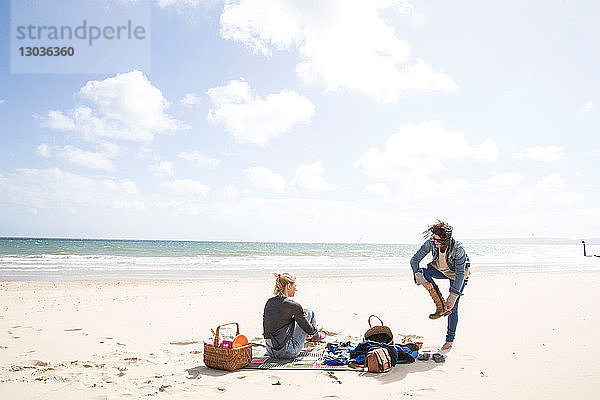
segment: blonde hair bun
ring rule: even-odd
[[[294,275],[287,273],[274,273],[275,279],[276,277],[275,281],[274,296],[285,296],[284,291],[285,287],[289,284],[296,282],[296,278]]]

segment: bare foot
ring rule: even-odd
[[[453,344],[453,342],[445,342],[445,343],[440,349],[440,351],[447,350],[451,349],[451,348]]]
[[[322,342],[325,338],[327,335],[328,334],[324,331],[320,330],[311,337],[308,340],[312,342]]]

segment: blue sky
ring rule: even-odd
[[[417,242],[421,231],[438,217],[454,225],[457,236],[473,238],[523,237],[597,238],[600,221],[598,174],[600,151],[600,76],[600,5],[592,1],[469,2],[401,1],[394,0],[309,2],[257,0],[158,0],[151,3],[151,66],[132,60],[128,67],[104,74],[10,74],[10,2],[0,1],[0,44],[3,54],[0,64],[0,235],[218,240]],[[140,7],[136,1],[105,0],[107,10]]]

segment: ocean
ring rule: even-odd
[[[145,240],[53,239],[28,238],[0,238],[0,281],[38,281],[116,279],[236,279],[269,277],[276,271],[289,272],[302,276],[388,276],[392,274],[410,275],[409,260],[420,244],[309,243],[228,242]],[[492,243],[488,242],[462,241],[470,258],[472,273],[494,274],[499,273],[549,271],[577,271],[600,270],[600,257],[584,257],[582,244],[520,244]],[[600,254],[600,246],[588,246],[588,254]]]

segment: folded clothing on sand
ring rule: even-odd
[[[389,345],[384,343],[366,340],[360,343],[353,348],[348,348],[345,346],[330,346],[329,352],[326,355],[323,364],[328,365],[346,365],[350,363],[364,364],[368,352],[380,348],[384,348],[389,352],[392,366],[402,363],[413,363],[418,355],[418,346]]]

